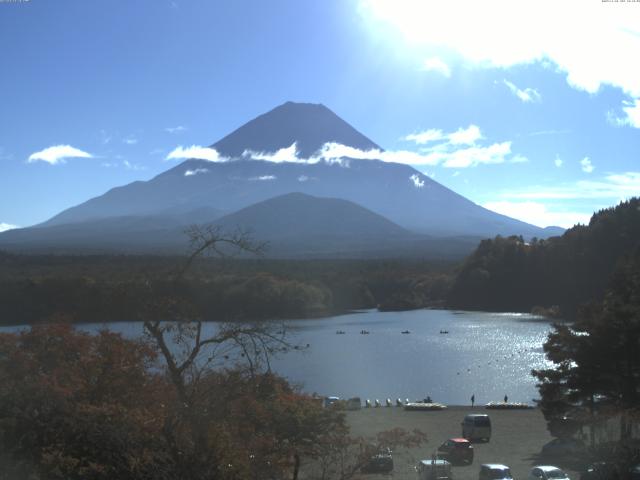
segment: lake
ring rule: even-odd
[[[530,402],[539,397],[530,370],[547,366],[542,346],[552,325],[540,317],[527,314],[509,313],[468,312],[442,310],[419,310],[400,312],[383,312],[368,310],[326,318],[287,321],[291,341],[311,346],[303,351],[293,351],[273,360],[273,369],[293,382],[302,384],[306,391],[346,398],[356,396],[366,399],[421,399],[429,395],[434,401],[449,404],[468,404],[473,393],[477,404],[500,400],[507,394],[510,401]],[[95,331],[106,326],[129,337],[140,335],[143,328],[139,321],[107,324],[87,323],[78,326],[84,330]],[[370,331],[368,335],[359,334],[361,330]],[[343,335],[336,334],[337,330],[345,331]],[[406,329],[412,333],[402,334]]]

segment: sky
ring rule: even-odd
[[[123,184],[152,178],[182,160],[180,153],[211,144],[249,120],[289,100],[324,104],[384,149],[384,160],[404,162],[480,205],[540,226],[587,223],[592,213],[640,193],[640,1],[570,0],[529,0],[432,2],[427,0],[277,0],[265,1],[153,0],[0,0],[0,230],[40,223],[63,210]]]

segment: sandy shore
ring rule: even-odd
[[[420,459],[431,458],[432,453],[447,439],[461,436],[461,423],[466,413],[489,413],[492,423],[492,437],[489,443],[474,444],[474,460],[471,466],[453,466],[453,475],[456,480],[477,480],[480,465],[486,463],[502,463],[510,466],[515,480],[525,480],[533,465],[549,464],[549,461],[539,457],[542,446],[552,439],[547,430],[543,415],[538,409],[520,410],[485,410],[484,408],[452,407],[442,411],[414,411],[408,412],[396,407],[379,407],[347,412],[347,419],[354,435],[373,436],[377,432],[398,427],[411,430],[417,428],[427,434],[428,442],[420,448],[394,452],[394,468],[393,479],[417,479],[413,466]],[[578,480],[579,476],[577,472],[565,469],[572,480]],[[382,478],[382,475],[370,475],[366,478]]]

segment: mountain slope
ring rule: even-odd
[[[11,230],[0,236],[0,248],[22,251],[54,252],[133,252],[137,253],[148,252],[158,253],[184,251],[186,247],[186,237],[183,232],[190,224],[210,223],[221,216],[221,212],[211,208],[200,208],[187,211],[166,211],[156,215],[124,216],[99,218],[68,224],[59,224]]]
[[[223,232],[248,231],[255,242],[268,244],[265,256],[284,258],[337,258],[418,257],[436,259],[459,259],[471,252],[480,239],[472,237],[456,238],[437,238],[411,233],[377,214],[346,200],[315,197],[299,193],[291,193],[260,202],[210,222],[221,227]],[[186,215],[168,223],[165,217],[112,217],[69,224],[13,230],[0,238],[0,247],[24,252],[141,253],[182,253],[188,248],[188,238],[184,231],[187,225],[184,221],[194,215]]]
[[[239,128],[212,145],[221,155],[228,157],[240,157],[246,149],[256,152],[274,152],[279,149],[288,147],[296,141],[298,153],[301,158],[309,158],[321,148],[326,142],[336,142],[363,150],[380,149],[380,147],[355,129],[322,104],[299,103],[287,102],[264,114],[257,117]]]
[[[237,227],[251,229],[258,238],[270,239],[314,237],[357,238],[371,238],[378,239],[414,235],[386,219],[352,202],[333,198],[319,198],[296,192],[276,197],[250,206],[222,218],[214,223],[229,229]]]
[[[321,197],[342,198],[359,204],[408,229],[421,233],[444,236],[455,235],[494,236],[498,234],[547,237],[545,230],[482,208],[422,174],[410,166],[373,160],[352,160],[342,164],[321,162],[313,164],[281,163],[254,160],[214,163],[201,160],[189,160],[147,182],[137,182],[111,190],[104,195],[62,212],[44,225],[62,224],[115,215],[151,215],[172,208],[191,209],[208,206],[231,212],[272,197],[297,191]],[[198,170],[202,172],[196,175],[185,175]]]
[[[116,188],[60,213],[38,227],[60,226],[114,217],[141,217],[166,218],[166,225],[171,225],[176,214],[211,209],[223,213],[230,213],[274,197],[294,192],[320,197],[341,199],[353,202],[412,232],[438,236],[492,237],[498,234],[545,238],[558,230],[546,230],[484,209],[407,165],[383,162],[376,159],[360,160],[344,158],[337,162],[320,161],[313,163],[288,162],[278,163],[254,159],[242,154],[246,151],[276,151],[297,142],[300,158],[312,156],[325,142],[336,142],[364,150],[379,149],[378,146],[322,105],[298,104],[289,102],[247,123],[213,145],[223,156],[236,157],[233,161],[215,162],[190,159],[147,181],[140,181]],[[22,229],[20,235],[27,241],[30,233],[43,236],[34,229]],[[0,245],[5,244],[7,237],[0,233]]]

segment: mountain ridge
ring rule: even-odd
[[[37,228],[87,223],[110,217],[168,217],[167,224],[172,224],[171,212],[183,213],[211,209],[225,215],[288,193],[297,192],[316,197],[340,199],[354,203],[413,233],[444,237],[485,237],[517,235],[544,238],[560,232],[556,229],[544,229],[488,210],[474,203],[408,165],[374,159],[356,159],[344,157],[336,161],[317,160],[311,161],[277,162],[253,158],[246,152],[268,149],[272,152],[297,144],[299,158],[312,157],[326,142],[335,142],[366,151],[374,151],[382,149],[323,105],[287,102],[248,122],[213,144],[223,158],[234,157],[231,161],[214,162],[198,159],[188,159],[146,181],[138,181],[111,189],[107,192],[63,211],[41,224]],[[0,246],[6,244],[7,234],[0,234]],[[22,229],[25,240],[30,229]]]
[[[275,152],[280,149],[289,147],[295,143],[298,155],[302,158],[310,158],[320,150],[325,143],[334,142],[367,151],[373,149],[382,150],[380,147],[322,104],[299,103],[288,101],[246,123],[211,145],[222,156],[232,158],[241,157],[245,151],[262,152]]]

